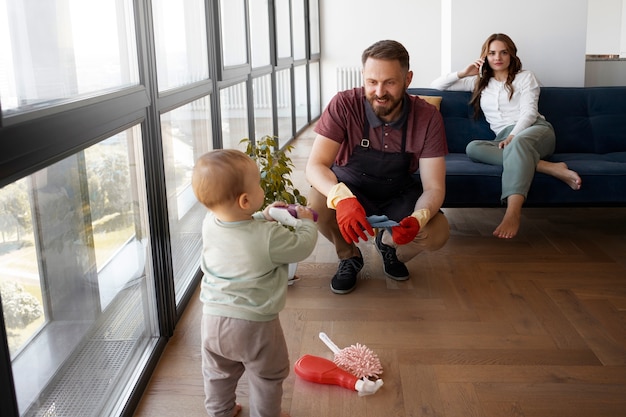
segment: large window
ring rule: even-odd
[[[133,20],[132,0],[106,0],[94,2],[81,0],[55,0],[32,2],[9,0],[0,0],[0,91],[3,112],[10,113],[47,107],[66,99],[72,99],[90,94],[138,84],[139,79]]]
[[[276,25],[275,30],[277,55],[278,59],[285,58],[292,58],[291,40],[292,38],[290,27],[291,29],[290,0],[275,0],[275,13]]]
[[[144,388],[146,370],[154,366],[186,305],[192,299],[200,278],[201,226],[206,210],[196,199],[190,186],[192,169],[199,155],[216,148],[243,148],[240,139],[279,136],[281,147],[319,113],[319,36],[307,32],[317,13],[317,0],[96,0],[0,0],[0,272],[0,413],[2,417],[107,416],[130,416]]]
[[[248,60],[247,56],[248,52],[246,38],[245,0],[220,0],[221,35],[222,43],[222,50],[223,68],[246,64]]]
[[[260,138],[267,135],[273,136],[273,124],[274,118],[272,94],[272,78],[270,74],[252,79],[253,91],[254,119],[255,127],[255,138]]]
[[[321,94],[320,71],[320,67],[319,62],[312,62],[309,66],[309,90],[310,94],[309,99],[310,109],[311,113],[310,116],[312,120],[317,119],[321,114]]]
[[[157,336],[153,277],[150,258],[140,130],[137,125],[35,173],[0,190],[4,220],[2,224],[3,240],[0,252],[0,268],[3,272],[2,285],[2,306],[9,343],[16,392],[20,414],[37,416],[56,415],[96,415],[110,412],[115,406],[116,398],[133,369],[141,364],[141,355]]]
[[[285,143],[293,137],[292,103],[291,72],[290,68],[276,72],[277,95],[276,102],[277,100],[278,131],[278,135],[281,145]]]
[[[204,0],[188,0],[180,2],[175,2],[167,0],[152,0],[153,9],[156,49],[158,85],[160,91],[167,90],[201,80],[208,79],[208,62],[207,39]]]
[[[211,115],[209,97],[205,97],[162,115],[161,120],[165,165],[167,196],[176,297],[178,303],[196,274],[202,245],[201,238],[201,226],[206,210],[196,199],[191,186],[191,179],[193,167],[198,157],[212,148]]]
[[[251,62],[253,67],[259,67],[266,66],[271,64],[270,55],[270,34],[269,17],[268,0],[254,0],[249,3],[250,40],[251,44]]]
[[[225,88],[220,91],[221,122],[222,128],[222,142],[223,148],[239,148],[244,149],[239,143],[241,139],[249,137],[248,122],[247,83],[241,83]]]
[[[307,85],[308,87],[307,78],[307,69],[305,65],[301,65],[294,68],[294,83],[295,89],[294,93],[295,101],[294,103],[296,119],[296,130],[300,130],[306,126],[308,122],[308,100]]]
[[[304,0],[292,0],[292,16],[293,38],[293,60],[301,60],[306,58],[306,36],[305,13],[305,4]]]
[[[309,0],[309,37],[310,53],[311,57],[319,55],[320,51],[320,34],[319,11],[319,0]]]

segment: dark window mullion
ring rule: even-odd
[[[0,386],[2,386],[1,400],[2,404],[2,416],[19,416],[16,394],[14,384],[10,353],[8,346],[8,342],[6,332],[2,329],[6,329],[2,308],[1,297],[0,300]]]
[[[105,97],[98,101],[47,117],[43,117],[5,127],[0,130],[0,142],[3,148],[0,158],[0,188],[90,146],[109,134],[142,119],[145,115],[145,109],[149,100],[144,88],[136,87],[123,94],[116,94],[111,97]]]

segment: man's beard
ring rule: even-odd
[[[396,99],[388,95],[381,97],[374,95],[372,95],[366,98],[371,105],[374,112],[379,118],[383,118],[394,112],[402,103],[402,98]],[[388,104],[383,106],[376,101],[378,99],[385,99],[389,100]]]

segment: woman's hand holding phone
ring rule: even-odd
[[[480,70],[484,61],[485,60],[481,58],[476,60],[467,66],[463,71],[459,71],[457,74],[459,78],[464,78],[470,76],[478,75],[480,74]]]
[[[484,75],[486,71],[487,62],[487,58],[486,57],[479,60],[479,63],[480,61],[478,72],[479,70],[479,76],[482,78]]]

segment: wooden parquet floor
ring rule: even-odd
[[[283,408],[294,417],[555,417],[605,417],[626,416],[626,208],[591,208],[525,209],[520,235],[507,242],[490,236],[504,211],[493,209],[443,209],[451,224],[451,240],[438,252],[421,254],[407,264],[412,277],[406,282],[395,282],[383,276],[380,256],[370,241],[360,245],[366,261],[356,291],[347,295],[334,295],[328,285],[337,265],[332,246],[321,237],[315,253],[297,268],[300,280],[289,289],[287,306],[281,315],[292,364],[304,353],[331,358],[332,354],[317,336],[323,330],[341,348],[358,342],[366,345],[379,354],[383,367],[384,386],[373,396],[358,397],[357,393],[340,387],[309,383],[291,373],[284,385]],[[205,416],[200,368],[200,305],[196,297],[186,309],[134,416]],[[246,376],[238,388],[238,399],[244,407],[240,417],[249,417]]]

